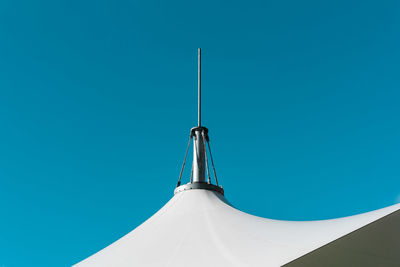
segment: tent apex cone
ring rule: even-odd
[[[213,160],[211,152],[211,148],[209,143],[208,130],[206,127],[198,126],[191,129],[190,133],[190,137],[189,141],[188,148],[189,149],[192,138],[193,140],[193,159],[191,175],[190,182],[181,186],[181,179],[185,164],[188,151],[186,151],[185,158],[182,168],[177,187],[174,191],[174,194],[187,190],[196,189],[202,189],[214,191],[224,195],[224,191],[222,187],[218,185],[218,182],[216,174]],[[207,154],[207,146],[212,166],[216,185],[211,184],[211,177],[208,159]]]

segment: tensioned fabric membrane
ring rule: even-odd
[[[222,194],[210,190],[194,189],[177,193],[163,208],[141,225],[114,243],[74,266],[79,267],[95,267],[172,266],[180,267],[195,266],[283,266],[400,266],[400,204],[358,215],[335,219],[316,221],[286,221],[267,219],[247,214],[231,206]]]

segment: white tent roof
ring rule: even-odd
[[[388,215],[400,210],[400,204],[358,215],[336,219],[316,221],[289,221],[273,220],[250,215],[232,207],[220,193],[202,189],[194,189],[177,193],[166,205],[153,216],[134,230],[111,245],[76,265],[76,267],[94,266],[99,267],[158,266],[203,266],[282,266],[304,255],[313,258],[312,252],[325,245],[340,238],[361,228]],[[385,229],[394,234],[392,242],[399,244],[400,236],[399,225],[391,225],[392,229]],[[361,251],[358,256],[363,257],[374,251]],[[314,266],[312,265],[297,265],[295,260],[290,266]],[[382,244],[372,244],[372,250],[376,247]],[[392,259],[384,259],[387,264]],[[350,251],[342,251],[340,255]],[[397,266],[395,265],[380,265],[384,266]],[[392,256],[399,253],[395,252]]]
[[[174,196],[162,209],[140,226],[119,240],[85,260],[74,266],[78,267],[149,267],[172,266],[177,267],[216,266],[220,267],[267,266],[278,266],[287,265],[287,267],[312,266],[386,266],[400,266],[400,204],[359,215],[336,219],[319,221],[279,221],[249,215],[234,208],[224,198],[222,189],[218,184],[211,152],[207,128],[201,126],[200,49],[199,50],[198,126],[191,129],[189,142],[177,187]],[[190,183],[181,186],[181,180],[189,147],[193,139],[193,160]],[[208,157],[210,157],[216,185],[211,184]]]

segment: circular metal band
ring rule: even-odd
[[[174,195],[180,192],[188,190],[197,189],[201,189],[214,191],[224,195],[224,192],[223,188],[215,185],[202,182],[193,182],[195,183],[190,183],[182,185],[178,187],[174,190]]]

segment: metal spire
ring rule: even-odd
[[[198,48],[198,127],[202,126],[201,125],[201,48]]]
[[[198,48],[198,127],[192,128],[192,134],[194,138],[193,161],[193,182],[205,182],[205,151],[204,147],[205,147],[203,138],[202,133],[204,129],[201,125],[201,48]]]

